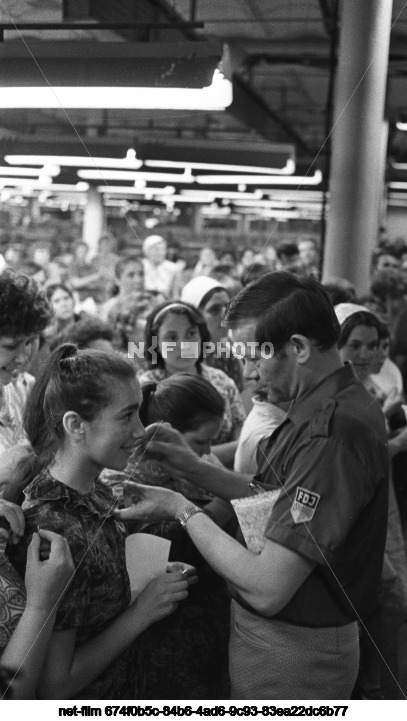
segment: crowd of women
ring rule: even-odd
[[[233,573],[225,570],[185,528],[189,517],[201,510],[222,533],[221,539],[241,538],[231,494],[191,479],[189,469],[177,470],[159,453],[145,452],[146,426],[153,428],[151,448],[158,428],[175,428],[183,453],[201,457],[208,474],[221,478],[225,468],[247,479],[245,487],[236,485],[236,498],[250,492],[250,478],[257,474],[260,447],[285,420],[294,396],[276,398],[255,363],[245,363],[232,351],[230,332],[221,324],[231,299],[258,292],[272,275],[297,279],[301,292],[322,294],[322,303],[334,306],[340,329],[337,345],[342,362],[349,362],[384,419],[391,467],[386,543],[379,562],[381,570],[380,587],[368,610],[358,617],[358,659],[344,684],[328,688],[321,673],[321,698],[339,698],[346,693],[357,698],[400,698],[401,690],[397,654],[398,636],[407,614],[407,564],[403,528],[406,518],[407,407],[404,403],[407,357],[403,332],[407,316],[407,287],[399,253],[388,247],[380,248],[373,261],[371,294],[359,299],[346,279],[331,279],[324,291],[318,281],[318,251],[315,241],[285,242],[272,252],[219,258],[206,248],[193,269],[166,259],[165,240],[153,235],[144,242],[144,256],[131,252],[118,257],[110,239],[91,265],[82,250],[62,279],[46,274],[53,259],[47,258],[39,278],[38,264],[14,260],[0,275],[0,635],[2,697],[70,699],[208,699],[261,698],[268,686],[230,684],[229,654],[242,654],[230,640],[230,586],[237,588],[250,608],[250,598]],[[166,571],[153,578],[132,603],[125,551],[127,534],[141,532],[168,539],[172,544]],[[167,489],[166,501],[154,496],[157,512],[133,513],[147,487]],[[189,504],[182,522],[162,510],[183,498]],[[129,342],[144,342],[144,359],[129,358]]]

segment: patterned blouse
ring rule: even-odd
[[[113,495],[109,487],[98,479],[90,493],[80,493],[53,478],[46,469],[38,475],[24,491],[26,497],[22,507],[26,521],[26,529],[23,541],[24,549],[19,548],[19,554],[26,549],[33,533],[38,527],[56,532],[64,536],[68,541],[76,569],[74,577],[58,608],[54,631],[76,629],[76,644],[80,645],[95,637],[109,625],[130,603],[130,587],[125,561],[125,527],[113,518],[113,512],[116,506]],[[94,681],[79,692],[78,699],[134,699],[140,679],[137,654],[134,643],[122,654]]]
[[[23,427],[23,414],[26,400],[34,382],[34,377],[27,373],[20,373],[10,383],[5,386],[0,386],[0,453],[13,446],[28,442]]]
[[[230,378],[222,371],[202,363],[200,366],[200,373],[201,377],[210,382],[222,397],[225,403],[225,410],[223,423],[219,432],[213,440],[213,445],[225,443],[237,439],[246,416],[239,392],[234,381]],[[156,367],[143,372],[139,377],[141,385],[151,382],[158,382],[170,376],[163,367]]]

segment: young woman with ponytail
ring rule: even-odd
[[[125,468],[136,441],[145,435],[138,413],[142,397],[133,364],[120,355],[93,350],[77,350],[75,346],[66,344],[53,352],[34,385],[26,407],[25,429],[36,456],[37,468],[43,468],[25,490],[23,508],[26,521],[25,544],[38,528],[54,531],[68,540],[76,570],[73,579],[59,607],[37,693],[40,698],[123,699],[142,698],[140,665],[135,640],[147,627],[171,613],[188,594],[188,579],[178,570],[164,574],[151,581],[131,605],[129,582],[125,562],[125,527],[114,518],[115,502],[110,488],[98,478],[104,466],[118,470]]]

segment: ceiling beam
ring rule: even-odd
[[[312,154],[312,151],[298,132],[284,119],[268,106],[261,96],[258,95],[251,85],[238,75],[233,75],[233,101],[227,112],[235,117],[247,127],[253,130],[265,139],[269,139],[275,135],[276,126],[282,131],[289,141],[294,142],[299,152],[308,156]]]

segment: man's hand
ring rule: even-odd
[[[137,464],[137,458],[142,459],[150,459],[158,461],[164,469],[173,475],[185,475],[186,470],[191,471],[199,462],[199,457],[190,447],[180,432],[172,428],[169,424],[156,423],[146,427],[146,434],[141,443],[137,445],[137,455],[133,455],[132,460]]]
[[[115,511],[115,517],[119,520],[147,520],[152,522],[156,522],[164,520],[175,520],[191,503],[180,494],[169,489],[153,486],[149,486],[128,482],[124,489],[124,496],[125,504],[129,507]]]

